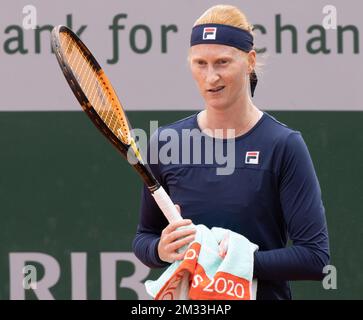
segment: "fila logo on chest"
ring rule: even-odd
[[[260,152],[258,151],[247,151],[246,153],[245,160],[245,164],[255,164],[255,165],[259,164],[259,156]]]

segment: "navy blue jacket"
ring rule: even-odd
[[[173,202],[180,205],[183,217],[191,219],[194,224],[203,224],[209,227],[223,227],[241,234],[260,247],[255,254],[254,275],[258,280],[257,299],[292,299],[288,280],[321,280],[324,275],[322,270],[329,260],[329,245],[326,221],[319,183],[306,145],[300,133],[289,128],[265,112],[260,120],[250,131],[234,140],[212,138],[200,132],[197,121],[197,114],[165,127],[160,128],[150,141],[148,152],[149,164],[154,174],[172,198]],[[134,254],[146,265],[152,268],[165,267],[169,264],[159,259],[157,248],[161,232],[169,224],[145,186],[142,193],[140,219],[133,245]],[[232,140],[234,145],[234,158],[223,161],[222,153],[228,156],[228,145]],[[186,133],[189,128],[200,135],[201,139],[188,138]],[[163,157],[162,161],[154,164],[156,150]],[[217,168],[224,169],[232,174],[217,174]],[[215,147],[214,157],[211,162],[210,151],[211,145]],[[169,155],[172,163],[166,164],[165,160]],[[177,132],[177,140],[169,128]],[[154,159],[149,159],[152,152]],[[174,149],[171,157],[170,149]]]

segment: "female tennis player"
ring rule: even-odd
[[[254,105],[252,99],[257,81],[255,71],[256,57],[251,26],[242,12],[233,6],[218,5],[209,9],[196,21],[191,34],[191,44],[189,56],[191,71],[205,103],[204,111],[165,127],[159,129],[150,142],[149,150],[160,150],[170,141],[160,137],[168,130],[173,130],[179,134],[179,153],[173,163],[163,163],[162,159],[156,164],[150,164],[151,169],[175,203],[179,205],[183,221],[169,224],[145,186],[142,194],[140,220],[133,244],[134,253],[146,265],[152,268],[160,268],[184,257],[177,250],[194,240],[195,229],[178,227],[201,223],[209,227],[220,227],[237,232],[259,246],[254,257],[254,277],[258,279],[257,299],[292,299],[289,280],[320,280],[324,277],[323,268],[329,262],[329,244],[325,215],[319,183],[306,145],[300,133],[291,129]],[[216,169],[221,166],[216,153],[212,161],[207,161],[211,141],[220,142],[225,148],[232,142],[234,147],[232,174],[218,174]],[[193,156],[197,152],[192,143],[185,149],[185,140],[181,141],[184,129],[200,131],[201,138],[201,162],[185,163],[184,159]],[[228,135],[228,129],[233,129],[234,136]],[[286,246],[289,238],[292,245]]]

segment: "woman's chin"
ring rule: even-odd
[[[219,99],[221,100],[217,100],[213,99],[213,100],[206,101],[206,106],[209,108],[220,110],[226,109],[227,108],[227,104],[225,100]]]

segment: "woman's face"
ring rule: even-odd
[[[248,82],[248,74],[253,70],[255,62],[255,50],[247,53],[230,46],[215,44],[199,44],[191,47],[189,56],[192,74],[197,83],[200,92],[206,103],[207,107],[222,109],[227,108],[232,105],[247,94]]]

